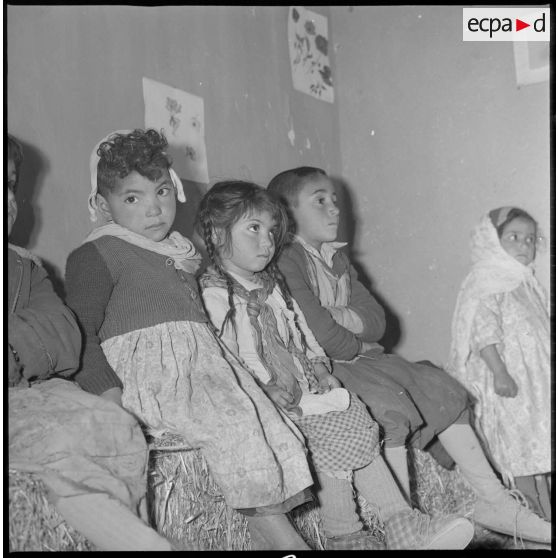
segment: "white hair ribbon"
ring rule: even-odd
[[[120,134],[125,135],[130,133],[134,130],[118,130],[108,134],[96,144],[91,154],[90,159],[91,192],[88,198],[88,208],[91,222],[96,222],[99,214],[98,212],[97,197],[98,190],[97,183],[97,171],[100,158],[98,154],[98,149],[103,142],[108,141],[115,135]],[[182,182],[174,170],[170,166],[168,170],[171,179],[175,187],[178,201],[185,203],[186,199]]]

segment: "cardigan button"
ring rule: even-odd
[[[174,260],[171,258],[167,258],[166,262],[165,262],[167,266],[170,266],[174,264]]]

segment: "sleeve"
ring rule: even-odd
[[[362,344],[357,335],[337,323],[333,318],[328,309],[322,306],[319,299],[313,292],[308,274],[305,268],[305,257],[298,257],[294,250],[296,246],[292,246],[290,250],[285,251],[279,259],[279,267],[286,281],[292,295],[300,307],[307,323],[319,345],[323,348],[328,357],[335,360],[350,360],[359,354]]]
[[[113,281],[110,273],[103,259],[92,243],[86,243],[70,254],[66,267],[66,280],[67,302],[76,315],[83,334],[84,341],[81,365],[74,378],[83,389],[96,395],[100,395],[111,388],[117,387],[122,388],[122,383],[108,362],[102,350],[98,333],[104,320],[105,310],[109,302],[113,287]]]
[[[364,341],[372,343],[377,342],[381,339],[385,332],[386,325],[385,312],[383,308],[376,300],[367,288],[359,281],[356,270],[350,265],[351,294],[349,308],[359,316],[363,323],[363,330],[359,337]]]
[[[229,322],[225,327],[221,339],[230,350],[240,359],[251,374],[265,384],[269,382],[270,378],[269,374],[261,362],[256,350],[250,328],[249,319],[242,304],[236,304],[235,327]],[[229,309],[228,294],[225,289],[217,287],[208,287],[202,290],[202,295],[206,311],[212,323],[219,332],[222,328],[226,315]]]
[[[471,350],[479,355],[481,350],[490,345],[499,345],[503,340],[503,336],[500,307],[498,297],[498,295],[491,295],[480,300],[472,323],[471,334]]]
[[[325,306],[337,323],[357,335],[363,334],[364,330],[364,325],[363,321],[357,312],[351,308],[347,307],[331,306]]]
[[[44,379],[53,374],[68,376],[75,372],[78,367],[81,344],[81,335],[73,313],[62,301],[54,291],[50,280],[44,268],[31,263],[31,283],[29,305],[8,316],[8,341],[18,355],[23,375],[26,379]]]

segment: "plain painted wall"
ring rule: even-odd
[[[282,169],[304,164],[321,166],[348,185],[341,204],[347,209],[340,237],[353,238],[358,263],[391,313],[386,344],[408,358],[444,362],[449,348],[451,315],[457,291],[469,265],[468,234],[483,211],[504,204],[518,204],[532,212],[549,235],[549,83],[516,88],[512,43],[465,43],[461,42],[461,7],[315,6],[310,9],[329,17],[330,57],[333,65],[336,100],[332,105],[292,89],[287,42],[287,6],[245,7],[7,6],[7,109],[9,130],[25,143],[26,162],[19,194],[20,214],[12,239],[43,257],[53,273],[62,277],[67,255],[91,229],[85,202],[89,189],[88,159],[94,143],[111,130],[143,125],[142,76],[146,76],[204,98],[207,154],[211,183],[222,178],[248,178],[264,184]],[[189,203],[178,212],[177,228],[189,235],[195,207],[206,187],[187,183]],[[550,252],[539,256],[539,276],[548,287]],[[295,135],[294,146],[287,137],[291,129]]]
[[[402,6],[381,7],[347,6],[331,8],[331,27],[336,48],[336,91],[338,95],[342,156],[342,178],[348,185],[356,220],[355,247],[360,264],[399,321],[401,334],[395,351],[411,360],[428,359],[444,365],[449,351],[451,318],[459,286],[469,269],[469,233],[482,214],[495,207],[518,204],[537,218],[545,235],[550,236],[550,141],[549,82],[517,87],[512,42],[462,42],[462,7]],[[550,243],[547,252],[538,254],[537,275],[548,289],[550,272]]]
[[[205,130],[210,184],[225,178],[249,179],[265,185],[278,172],[292,166],[311,164],[338,171],[340,163],[337,105],[317,100],[292,88],[287,38],[288,7],[194,6],[172,7],[86,6],[7,6],[7,109],[9,131],[24,142],[26,161],[19,194],[20,212],[11,240],[36,252],[59,279],[63,276],[66,258],[91,229],[86,204],[90,188],[89,155],[97,141],[113,130],[145,126],[142,81],[144,76],[204,98]],[[197,202],[208,187],[191,183],[186,185],[189,202],[180,208],[175,225],[182,232],[190,235]],[[316,10],[327,16],[328,7]],[[288,138],[293,129],[294,141]]]

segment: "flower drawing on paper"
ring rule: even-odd
[[[326,92],[330,93],[333,86],[333,79],[328,56],[327,19],[302,9],[292,8],[291,13],[293,33],[291,37],[292,43],[292,63],[294,72],[304,76],[307,90],[316,96],[321,97]]]
[[[166,108],[169,113],[169,125],[172,130],[175,136],[180,125],[181,119],[176,116],[178,114],[182,112],[182,106],[174,99],[167,97],[166,100]]]
[[[185,145],[185,152],[186,158],[191,160],[194,161],[197,159],[197,154],[195,148],[189,145]]]

